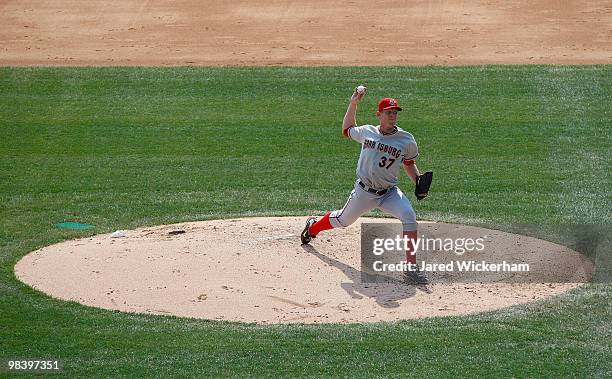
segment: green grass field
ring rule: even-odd
[[[608,284],[591,284],[549,300],[478,315],[367,325],[265,326],[118,313],[55,300],[15,280],[13,265],[28,252],[61,240],[140,226],[240,216],[318,214],[341,206],[353,185],[359,145],[341,137],[341,123],[352,87],[363,82],[370,89],[358,112],[358,123],[376,123],[375,106],[380,96],[395,96],[404,107],[398,124],[414,134],[420,146],[419,168],[436,172],[431,197],[415,205],[419,218],[464,223],[611,224],[612,66],[486,66],[476,67],[330,68],[0,68],[0,358],[60,358],[69,376],[334,376],[357,377],[389,376],[446,377],[612,377],[612,291]],[[53,223],[76,221],[97,225],[92,231],[70,231],[54,228]],[[409,180],[404,176],[399,184],[410,192]]]

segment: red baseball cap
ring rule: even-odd
[[[396,109],[400,111],[402,110],[402,109],[396,99],[392,98],[384,98],[379,102],[378,107],[378,111],[380,112],[384,110],[391,109]]]

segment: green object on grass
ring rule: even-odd
[[[77,222],[64,222],[62,223],[54,224],[54,226],[63,229],[73,229],[80,230],[92,228],[94,227],[94,225],[81,223]]]

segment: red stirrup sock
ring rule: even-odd
[[[415,263],[417,262],[416,255],[415,246],[418,236],[416,235],[418,235],[417,231],[404,231],[404,236],[407,236],[408,240],[407,248],[406,253],[406,259],[407,263],[417,264]]]
[[[316,237],[319,232],[326,230],[333,229],[333,227],[330,222],[329,219],[331,212],[326,213],[321,219],[311,226],[309,232],[312,237]]]

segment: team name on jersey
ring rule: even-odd
[[[389,145],[378,142],[372,140],[366,139],[363,144],[363,149],[372,149],[380,151],[388,154],[398,159],[402,154],[401,150]]]

